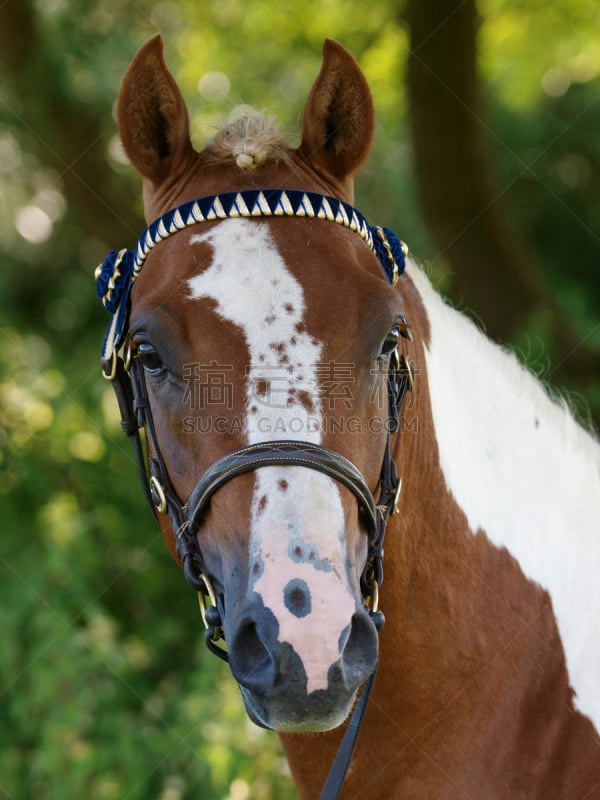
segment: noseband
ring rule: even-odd
[[[176,551],[182,563],[186,580],[199,594],[207,646],[226,661],[228,652],[216,644],[223,635],[224,598],[215,594],[198,542],[197,534],[211,498],[220,487],[238,475],[268,466],[299,466],[319,471],[347,487],[355,496],[368,532],[368,556],[361,578],[361,589],[375,626],[379,629],[385,620],[378,608],[378,588],[383,578],[383,542],[389,517],[397,508],[401,484],[391,454],[390,436],[399,429],[399,410],[406,392],[412,389],[413,371],[405,356],[399,354],[396,346],[391,348],[388,375],[388,404],[387,433],[376,501],[361,472],[341,454],[318,444],[301,441],[269,441],[240,448],[215,461],[202,475],[185,503],[181,501],[170,480],[157,438],[149,401],[143,367],[138,358],[133,357],[127,341],[129,322],[131,289],[150,251],[164,239],[192,225],[226,218],[305,217],[328,220],[358,233],[380,262],[390,283],[394,284],[404,270],[407,248],[391,230],[371,226],[357,210],[338,199],[311,192],[291,190],[255,190],[204,197],[171,210],[151,224],[138,240],[135,250],[112,251],[96,271],[97,294],[112,316],[101,351],[103,376],[112,382],[120,408],[122,429],[132,439],[137,467],[146,497],[154,513],[168,515],[176,540]],[[375,675],[363,691],[349,728],[349,737],[344,739],[321,798],[336,797],[347,770]],[[412,338],[406,320],[402,317],[395,331],[396,337]],[[145,430],[147,450],[145,454],[140,435],[141,428]]]

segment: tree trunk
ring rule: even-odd
[[[411,41],[408,69],[408,87],[411,129],[420,197],[425,218],[441,256],[449,261],[452,274],[452,293],[461,304],[481,317],[489,334],[494,338],[506,340],[525,323],[530,314],[549,302],[548,294],[534,259],[507,217],[502,201],[502,191],[498,189],[491,173],[488,128],[485,124],[477,66],[476,46],[478,19],[475,0],[408,0],[407,12]]]
[[[410,124],[418,189],[424,217],[441,256],[449,262],[451,271],[450,293],[459,306],[482,321],[487,332],[493,338],[505,342],[526,331],[528,322],[543,320],[549,331],[549,350],[555,365],[550,373],[554,382],[566,381],[571,389],[585,393],[594,382],[597,370],[597,354],[575,330],[572,323],[548,289],[539,263],[507,214],[503,201],[503,190],[493,171],[493,145],[491,132],[485,121],[485,112],[477,60],[477,37],[479,21],[475,0],[407,0],[406,17],[410,31],[410,49],[407,74]]]

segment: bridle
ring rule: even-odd
[[[389,516],[397,510],[401,485],[391,453],[391,435],[399,429],[401,403],[413,384],[413,371],[405,355],[398,352],[399,337],[412,339],[407,320],[401,316],[389,336],[389,365],[387,377],[388,410],[386,434],[377,501],[357,466],[337,452],[318,444],[302,441],[268,441],[239,448],[214,461],[202,475],[184,503],[171,483],[157,437],[148,396],[143,365],[132,351],[128,338],[131,290],[150,251],[163,240],[185,228],[208,221],[233,218],[306,217],[331,221],[358,233],[379,260],[390,283],[395,284],[405,266],[406,246],[391,230],[371,226],[357,210],[339,199],[315,193],[292,190],[248,190],[204,197],[174,208],[153,222],[140,237],[134,250],[111,251],[96,271],[97,294],[112,315],[102,350],[102,375],[113,384],[120,410],[122,430],[133,440],[135,458],[143,490],[154,515],[167,514],[174,534],[176,551],[182,563],[186,580],[198,593],[208,649],[228,661],[227,651],[216,643],[223,637],[224,597],[216,593],[199,546],[197,534],[212,496],[221,486],[238,475],[268,466],[300,466],[318,471],[343,484],[354,494],[368,530],[368,555],[361,579],[361,591],[373,622],[379,630],[385,620],[378,606],[378,590],[383,578],[383,544]],[[326,800],[337,797],[347,770],[374,680],[375,672],[364,687],[321,797]],[[145,431],[146,453],[139,431]]]

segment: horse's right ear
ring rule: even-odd
[[[321,173],[329,174],[339,181],[349,181],[368,155],[374,128],[374,114],[372,97],[366,80],[355,60],[339,43],[332,40],[325,40],[323,48],[323,61],[321,69],[307,100],[304,112],[303,133],[299,154]]]
[[[164,60],[162,38],[158,35],[148,41],[137,53],[124,77],[118,103],[118,119],[121,138],[130,162],[142,176],[157,186],[170,174],[175,174],[182,168],[193,151],[189,131],[189,120],[186,106],[180,91]]]

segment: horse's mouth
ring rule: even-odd
[[[352,709],[357,691],[341,695],[324,690],[301,696],[296,691],[290,695],[281,690],[268,698],[255,691],[239,685],[247,714],[252,721],[260,727],[280,732],[295,733],[320,732],[328,731],[341,725]]]
[[[323,653],[318,641],[314,641],[312,659],[302,658],[297,650],[288,642],[278,641],[279,625],[273,614],[261,604],[246,608],[236,625],[226,631],[229,648],[229,661],[233,676],[239,684],[247,712],[251,720],[261,727],[283,732],[312,732],[327,731],[339,726],[351,711],[359,688],[375,671],[378,658],[378,641],[376,629],[368,614],[362,607],[358,607],[337,643],[338,655],[332,662],[323,661]]]

